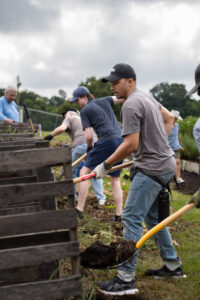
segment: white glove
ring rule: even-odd
[[[106,176],[109,172],[109,170],[106,170],[103,163],[102,163],[96,167],[96,168],[92,171],[96,173],[95,179],[100,179]]]

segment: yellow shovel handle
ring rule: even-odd
[[[159,223],[150,230],[145,234],[144,234],[142,238],[137,242],[136,247],[138,249],[151,237],[157,233],[165,227],[167,226],[175,220],[177,219],[185,213],[195,207],[195,204],[193,203],[186,205],[170,216],[165,219],[161,222]]]
[[[72,167],[73,167],[80,162],[87,156],[87,152],[85,153],[75,161],[72,163]]]

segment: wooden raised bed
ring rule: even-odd
[[[23,300],[63,299],[67,297],[74,297],[74,299],[80,299],[82,293],[81,286],[80,264],[79,257],[80,253],[77,237],[77,223],[76,212],[74,207],[73,190],[73,184],[71,170],[71,149],[67,147],[48,148],[48,143],[43,144],[43,141],[32,137],[31,139],[22,140],[13,138],[8,145],[4,138],[0,143],[0,176],[5,175],[0,180],[0,258],[0,299],[13,300]],[[68,256],[71,260],[71,273],[68,277],[60,278],[59,273],[59,269],[60,261]],[[51,167],[63,164],[65,176],[65,181],[55,181],[51,171]],[[57,209],[55,198],[63,195],[67,201],[67,209]],[[25,149],[22,150],[24,144]],[[57,273],[54,271],[58,269]]]

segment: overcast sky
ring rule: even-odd
[[[165,1],[145,0],[31,0],[0,0],[0,88],[4,88],[10,84],[16,85],[16,78],[19,74],[22,83],[21,90],[27,89],[48,97],[58,94],[60,88],[64,89],[70,98],[73,91],[81,82],[92,76],[99,78],[109,74],[111,69],[116,63],[123,62],[132,65],[136,71],[138,88],[148,92],[152,87],[161,82],[175,82],[185,84],[188,90],[194,86],[194,70],[200,62],[200,20],[199,16],[200,6],[200,0],[171,0]]]

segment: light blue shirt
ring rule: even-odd
[[[181,149],[182,147],[179,142],[178,136],[179,134],[180,128],[178,123],[175,123],[175,124],[170,133],[168,137],[169,144],[171,148],[175,151]]]
[[[196,122],[193,129],[193,134],[197,147],[200,153],[200,117]]]
[[[0,121],[4,121],[8,118],[13,120],[15,122],[19,122],[19,114],[17,106],[15,102],[16,101],[8,102],[4,95],[1,97],[0,98]]]

